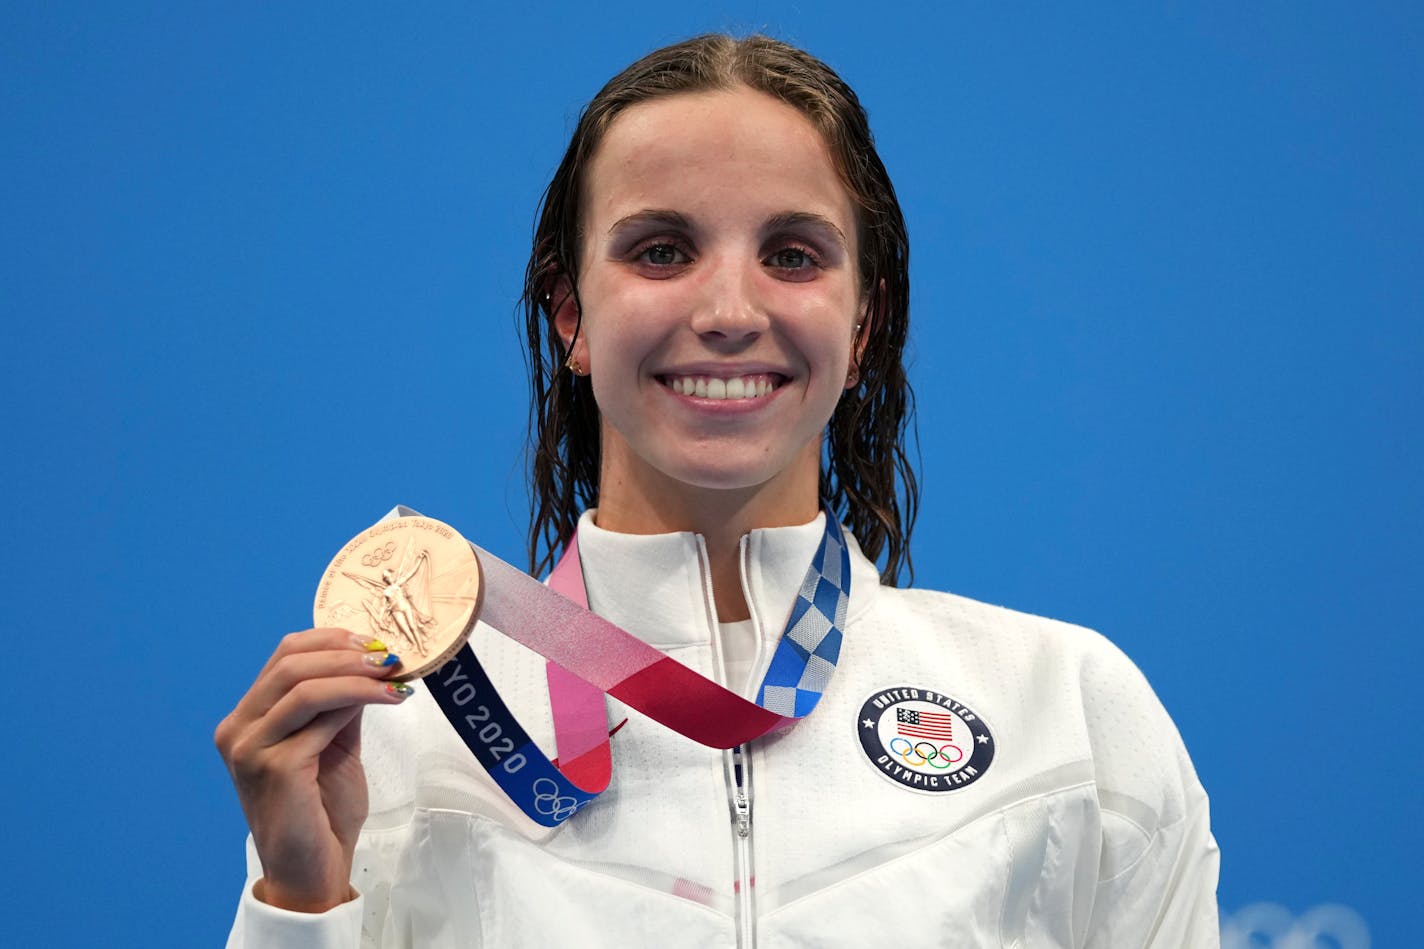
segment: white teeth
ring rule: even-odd
[[[710,376],[664,376],[665,382],[675,393],[716,400],[751,399],[763,397],[775,391],[778,384],[775,376],[767,374],[757,374],[726,379]]]

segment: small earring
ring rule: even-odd
[[[582,376],[584,372],[578,360],[577,356],[571,353],[566,360],[566,367],[576,376]]]
[[[860,376],[858,366],[852,366],[847,374],[847,378],[846,382],[847,388],[852,388],[859,384]]]

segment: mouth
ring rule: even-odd
[[[661,375],[657,377],[660,383],[678,394],[712,400],[752,400],[768,396],[787,381],[787,377],[777,373],[755,373],[724,378],[710,375]]]

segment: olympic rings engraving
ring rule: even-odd
[[[575,798],[560,795],[558,786],[552,779],[541,777],[531,785],[534,792],[534,807],[539,813],[550,817],[557,821],[562,821],[573,815],[582,804]]]
[[[921,741],[913,744],[902,736],[895,736],[889,743],[889,750],[900,757],[911,767],[921,767],[927,765],[938,770],[945,770],[962,761],[965,753],[956,745],[948,743],[937,748],[929,741]],[[903,749],[897,747],[896,742],[903,743]],[[936,764],[935,760],[942,760],[944,764]]]
[[[396,545],[392,540],[365,555],[361,559],[362,566],[373,568],[391,559],[396,549]]]

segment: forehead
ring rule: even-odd
[[[768,95],[742,86],[729,90],[676,94],[633,105],[614,120],[595,152],[584,184],[584,218],[596,238],[598,229],[629,214],[651,208],[676,210],[704,218],[726,218],[733,214],[764,213],[768,216],[793,211],[809,211],[835,220],[849,236],[854,230],[854,205],[822,135],[800,111]]]

